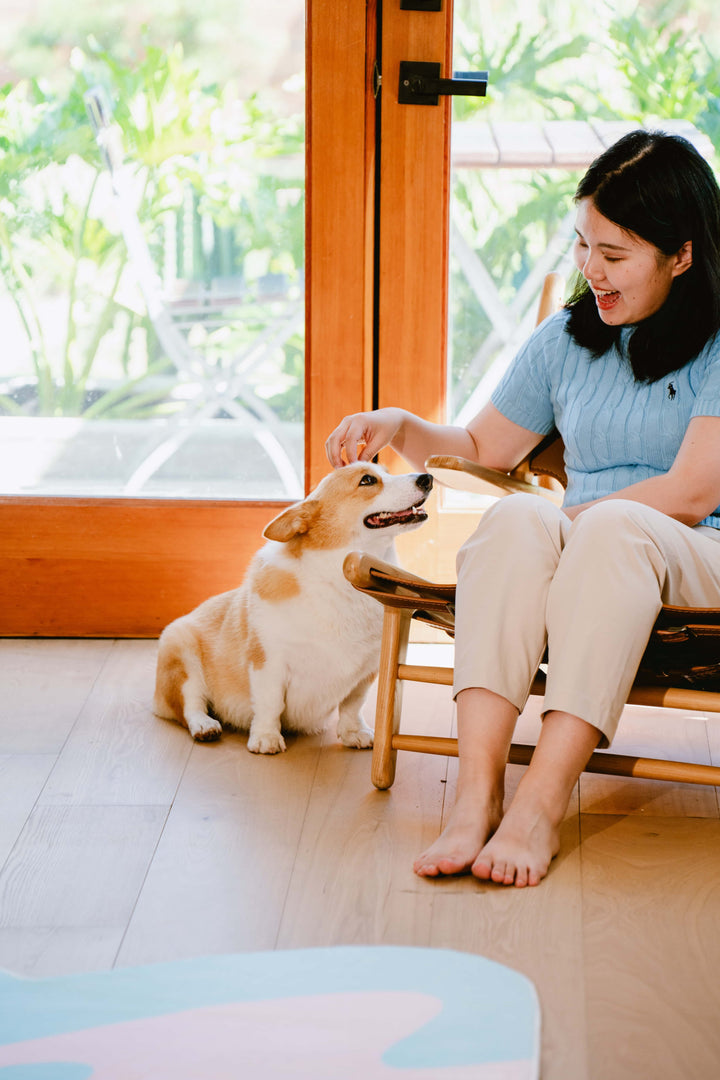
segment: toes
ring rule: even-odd
[[[515,885],[522,887],[527,883],[527,875],[524,868],[516,866],[514,862],[496,858],[488,852],[487,854],[480,853],[472,867],[472,874],[478,879],[506,886]]]
[[[529,870],[523,866],[519,866],[516,871],[514,883],[516,887],[520,888],[525,887],[528,883]]]
[[[466,860],[461,857],[445,857],[437,860],[437,867],[440,873],[447,875],[455,875],[463,873],[467,870],[468,864]]]
[[[425,862],[422,857],[413,864],[413,869],[417,876],[429,876],[431,877],[438,876],[439,870],[437,866],[431,862]]]
[[[510,871],[504,862],[498,862],[493,865],[490,877],[492,881],[501,884],[507,884],[507,877]],[[513,872],[513,878],[514,876],[514,870]]]
[[[467,872],[469,865],[468,860],[461,856],[437,856],[423,855],[413,863],[413,871],[420,876],[429,876],[433,877],[458,875]]]
[[[527,877],[527,884],[530,886],[537,886],[545,875],[546,871],[542,873],[532,869],[529,869]]]
[[[480,880],[490,880],[492,869],[492,862],[489,860],[485,860],[478,857],[472,867],[472,874]]]

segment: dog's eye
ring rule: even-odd
[[[377,477],[371,474],[364,474],[361,478],[359,482],[359,486],[368,485],[373,485],[378,483]]]

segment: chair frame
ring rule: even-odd
[[[352,552],[345,559],[344,572],[347,579],[355,588],[383,603],[384,613],[380,653],[374,742],[371,771],[372,783],[383,791],[394,783],[398,750],[453,756],[458,755],[457,738],[401,733],[402,685],[407,681],[453,686],[453,668],[447,666],[407,664],[407,651],[412,618],[452,634],[455,588],[451,585],[439,585],[408,573],[393,565],[359,552]],[[720,786],[720,766],[595,751],[584,771],[613,775]],[[678,686],[645,685],[636,681],[628,698],[629,704],[720,713],[720,692]],[[512,743],[508,763],[528,765],[535,749],[532,745]],[[536,696],[544,693],[545,676],[539,670],[530,692]],[[665,607],[666,612],[684,611]]]

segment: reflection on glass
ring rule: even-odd
[[[618,0],[593,8],[592,27],[587,22],[587,6],[578,0],[562,0],[551,5],[527,0],[490,0],[480,6],[472,0],[455,0],[454,69],[490,71],[487,99],[454,98],[452,145],[453,173],[450,267],[449,418],[464,425],[485,404],[510,360],[534,327],[540,288],[547,272],[557,269],[569,283],[573,272],[571,253],[574,221],[573,194],[579,177],[593,159],[625,131],[641,126],[674,130],[689,137],[715,166],[720,145],[720,124],[716,104],[720,90],[720,31],[711,0],[697,0],[692,9],[623,3]]]
[[[0,58],[0,245],[0,316],[4,333],[0,360],[0,493],[84,494],[233,498],[300,497],[303,488],[304,6],[299,0],[274,0],[261,6],[216,0],[192,6],[171,0],[147,0],[102,12],[83,0],[72,8],[47,0],[43,16],[0,1],[4,31]]]

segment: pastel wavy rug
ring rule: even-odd
[[[383,947],[343,947],[216,956],[106,972],[33,980],[0,972],[0,1080],[323,1080],[536,1080],[539,1074],[539,1010],[536,992],[528,978],[480,956],[442,950]]]

